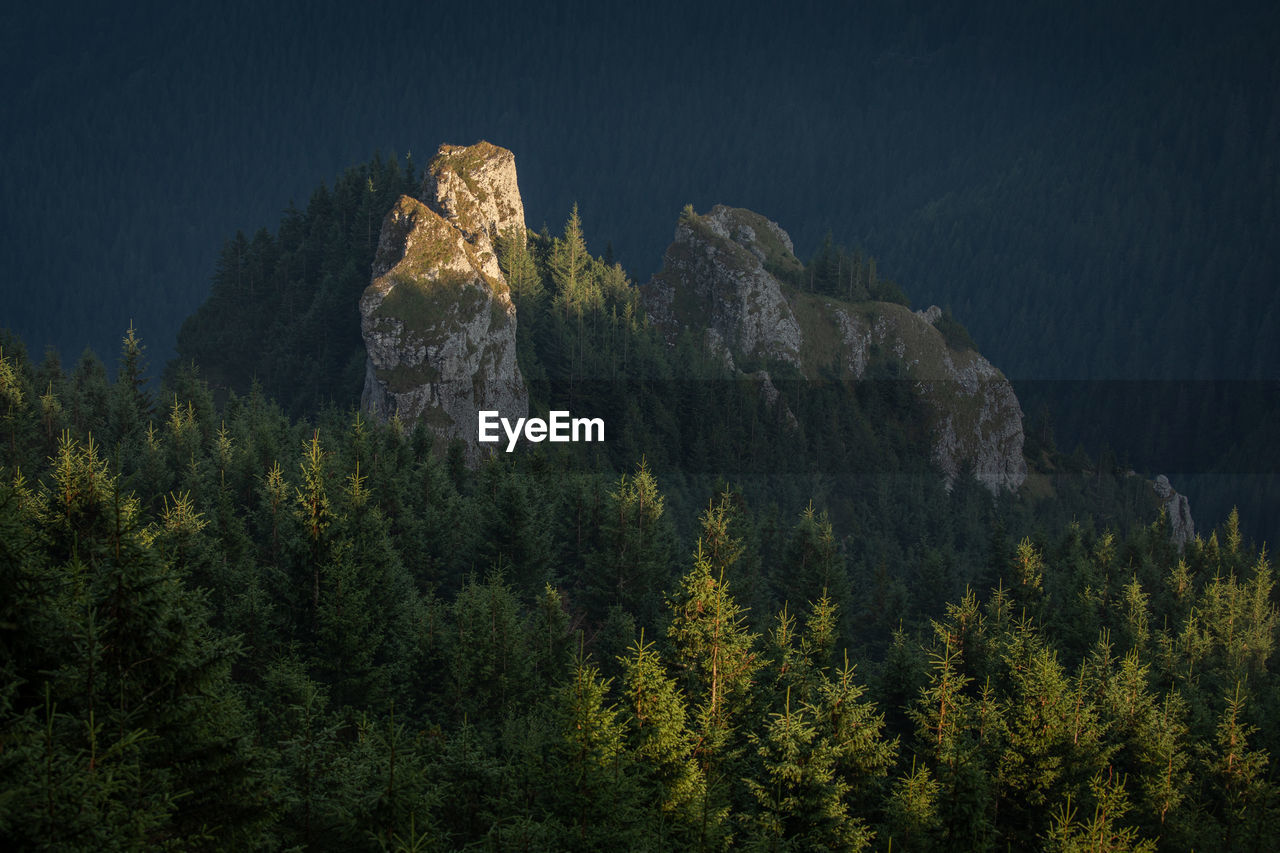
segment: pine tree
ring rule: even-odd
[[[854,681],[854,666],[849,663],[847,653],[843,664],[831,674],[825,675],[813,705],[820,733],[830,744],[837,773],[849,785],[850,799],[855,815],[861,810],[863,815],[869,817],[872,809],[870,804],[877,800],[898,751],[897,739],[887,740],[884,735],[885,718],[873,702],[864,698],[865,688]]]
[[[8,448],[7,458],[10,464],[16,464],[18,447],[17,442],[17,423],[23,412],[28,395],[24,389],[16,359],[12,359],[4,353],[3,347],[0,347],[0,422],[4,422]]]
[[[549,264],[556,291],[557,302],[568,310],[574,311],[580,319],[588,300],[588,286],[587,275],[590,259],[584,241],[578,209],[576,202],[565,225],[563,236],[555,240],[552,247]]]
[[[325,455],[319,442],[319,431],[315,430],[309,442],[304,444],[304,456],[300,466],[302,479],[295,491],[294,516],[301,526],[309,551],[308,572],[311,590],[310,601],[311,617],[313,629],[319,617],[321,586],[321,565],[328,542],[328,530],[333,520],[333,513],[330,507],[325,474]]]
[[[886,824],[883,833],[890,850],[896,841],[899,850],[931,849],[941,823],[938,808],[940,786],[924,763],[919,764],[913,759],[911,770],[897,780],[889,796],[886,806]]]
[[[79,443],[64,433],[47,485],[38,500],[20,481],[4,499],[27,519],[15,540],[25,543],[23,575],[52,573],[40,594],[46,616],[32,620],[30,611],[14,613],[31,644],[0,663],[24,688],[8,693],[4,716],[42,744],[39,763],[18,769],[14,777],[17,812],[33,817],[5,828],[20,846],[135,847],[169,843],[183,848],[203,844],[237,846],[260,844],[264,805],[261,769],[248,741],[244,707],[228,676],[238,645],[210,630],[204,597],[190,589],[144,520],[138,501],[122,493],[93,442]],[[36,758],[36,752],[23,750],[20,736],[14,754]]]
[[[376,721],[364,718],[357,728],[358,748],[368,756],[364,759],[372,771],[369,778],[370,789],[361,799],[368,807],[358,811],[353,822],[358,827],[374,827],[372,832],[380,845],[393,849],[427,850],[436,847],[441,830],[435,819],[442,799],[442,785],[429,777],[430,744],[422,732],[416,733],[398,717],[394,707],[385,719]]]
[[[1099,742],[1101,733],[1095,707],[1087,693],[1089,685],[1079,680],[1073,685],[1060,664],[1058,656],[1028,619],[1016,622],[1004,641],[1002,679],[1008,704],[1004,714],[1005,740],[999,759],[999,776],[1002,789],[998,829],[1015,845],[1030,844],[1047,830],[1048,809],[1068,794],[1082,792],[1090,779],[1107,764],[1108,752]]]
[[[815,602],[824,597],[831,596],[836,604],[847,609],[847,604],[844,600],[850,587],[843,556],[838,549],[831,522],[826,512],[818,513],[810,501],[794,528],[787,547],[786,555],[776,582],[780,597],[798,603]]]
[[[763,733],[753,732],[747,737],[755,745],[761,767],[761,777],[747,780],[747,785],[759,808],[746,844],[749,849],[776,850],[784,847],[803,850],[861,850],[870,844],[871,834],[862,823],[851,818],[846,801],[850,786],[838,773],[837,752],[826,738],[822,738],[812,720],[816,710],[804,704],[793,709],[789,690],[781,713],[773,714]]]
[[[984,649],[971,601],[949,610],[954,621],[933,624],[936,640],[931,655],[931,673],[909,715],[916,724],[914,755],[930,772],[903,788],[907,781],[900,782],[897,797],[909,794],[918,800],[921,790],[933,790],[927,825],[940,832],[946,849],[977,849],[990,844],[994,832],[993,819],[999,808],[1004,769],[998,763],[1008,737],[1006,721],[1007,706],[987,678],[977,690],[966,654],[973,652],[979,659]],[[924,806],[913,806],[912,815]],[[925,780],[931,780],[935,787],[929,787]]]
[[[445,642],[446,678],[445,692],[455,719],[467,719],[482,733],[490,735],[500,727],[506,716],[524,700],[532,679],[532,658],[516,597],[500,575],[494,573],[482,583],[471,576],[458,593],[451,608],[449,631],[441,640]]]
[[[1122,820],[1132,809],[1125,788],[1125,779],[1109,769],[1095,777],[1089,789],[1095,807],[1088,821],[1084,821],[1069,795],[1054,817],[1052,826],[1045,837],[1043,849],[1057,853],[1078,853],[1108,851],[1135,853],[1153,853],[1156,849],[1156,841],[1140,838],[1137,828],[1123,825]]]
[[[258,696],[267,706],[264,716],[269,722],[261,736],[278,750],[276,766],[281,775],[283,811],[278,829],[282,843],[310,848],[354,837],[353,809],[360,798],[356,792],[365,786],[368,768],[362,766],[356,774],[343,765],[340,725],[329,711],[327,694],[323,687],[308,677],[300,663],[285,660],[273,665],[263,676],[264,687]]]
[[[1024,538],[1017,547],[1012,569],[1011,589],[1014,600],[1028,615],[1038,617],[1042,615],[1045,567],[1042,553],[1028,538]]]
[[[1202,760],[1202,794],[1217,825],[1216,837],[1207,835],[1202,844],[1212,844],[1228,850],[1264,850],[1274,836],[1276,822],[1275,789],[1265,774],[1270,757],[1263,751],[1250,748],[1249,741],[1258,731],[1243,719],[1246,703],[1238,683],[1231,694],[1225,698],[1225,707],[1219,718],[1213,746]]]
[[[643,458],[632,477],[622,474],[615,489],[608,494],[600,526],[601,548],[587,559],[588,599],[595,611],[599,612],[611,605],[619,606],[633,614],[644,624],[652,624],[659,612],[661,586],[666,578],[672,537],[668,521],[664,518],[665,501],[646,462]]]
[[[145,375],[146,364],[144,354],[145,349],[131,324],[123,340],[116,380],[111,390],[109,434],[112,442],[119,441],[127,437],[137,437],[154,414],[154,404],[145,389],[146,380]]]
[[[520,323],[536,323],[536,312],[540,309],[544,294],[543,284],[533,257],[529,252],[526,234],[520,226],[514,225],[498,236],[497,248],[501,270],[506,278],[519,309],[527,306],[527,310],[520,314]]]
[[[557,712],[562,739],[552,753],[561,778],[553,797],[556,812],[567,828],[561,849],[591,851],[610,845],[630,846],[641,795],[635,783],[631,757],[625,748],[623,725],[617,708],[606,703],[610,683],[601,679],[598,670],[584,654],[580,645],[569,682],[559,692]]]
[[[91,433],[100,433],[108,420],[110,390],[105,369],[95,353],[87,349],[82,355],[71,376],[70,419],[77,436],[83,439]]]
[[[744,715],[754,674],[763,664],[755,650],[756,635],[747,632],[745,615],[730,593],[723,577],[714,576],[700,539],[692,570],[682,579],[669,604],[673,615],[667,633],[684,688],[694,707],[692,726],[696,739],[693,754],[701,775],[702,801],[699,805],[697,847],[703,849],[720,848],[729,839],[729,799],[743,745],[734,739],[733,720]]]
[[[550,578],[552,560],[551,545],[541,503],[537,498],[537,485],[530,479],[492,459],[481,470],[481,489],[484,503],[479,520],[479,554],[482,564],[503,570],[517,589],[527,597],[532,597],[543,588]]]
[[[646,643],[642,635],[623,659],[623,692],[628,720],[628,748],[636,762],[640,789],[648,804],[649,813],[648,824],[651,842],[658,849],[689,845],[696,836],[696,808],[701,798],[699,772],[689,752],[693,737],[687,726],[686,697],[665,671],[660,655],[652,643]]]

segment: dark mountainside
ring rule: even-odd
[[[381,150],[388,161],[438,139],[493,139],[520,154],[529,223],[558,225],[575,199],[591,227],[592,251],[613,253],[641,281],[656,269],[670,234],[669,211],[724,202],[761,211],[787,224],[805,260],[824,237],[876,256],[922,303],[948,307],[967,324],[984,352],[1014,379],[1174,380],[1177,385],[1125,389],[1144,400],[1141,418],[1079,419],[1093,391],[1068,384],[1020,385],[1029,415],[1051,408],[1058,441],[1149,470],[1273,474],[1277,466],[1251,420],[1212,443],[1194,440],[1218,419],[1251,408],[1255,386],[1217,386],[1213,379],[1276,380],[1277,191],[1277,15],[1274,4],[1113,3],[919,2],[866,5],[858,12],[803,7],[779,19],[769,7],[532,7],[527,4],[389,8],[374,17],[334,4],[135,5],[124,11],[37,5],[8,12],[0,63],[11,86],[0,106],[0,153],[16,167],[0,178],[0,249],[7,260],[4,322],[38,353],[52,343],[70,363],[86,345],[108,353],[131,320],[165,360],[183,319],[204,302],[220,236],[273,223],[291,199],[302,210],[315,186]],[[1208,477],[1202,501],[1218,515],[1243,498],[1247,528],[1280,531],[1273,479],[1233,480],[1220,488]],[[1203,418],[1169,418],[1190,379]],[[1207,455],[1182,461],[1187,446]]]

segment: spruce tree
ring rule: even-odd
[[[763,664],[755,648],[757,636],[747,631],[745,614],[734,600],[722,575],[715,576],[700,539],[692,570],[682,579],[670,602],[672,617],[667,634],[683,686],[694,708],[691,724],[696,739],[693,754],[701,776],[701,801],[698,807],[697,849],[717,849],[730,839],[730,799],[736,780],[740,777],[743,742],[734,729],[735,721],[746,716],[753,677]]]
[[[559,849],[591,851],[612,845],[633,846],[642,794],[636,785],[631,756],[625,748],[623,723],[618,708],[608,704],[609,682],[601,679],[598,670],[584,654],[581,645],[569,681],[559,691],[556,710],[561,737],[551,754],[559,771],[557,784],[552,797],[556,814],[567,828]]]
[[[637,782],[649,812],[645,822],[651,843],[656,849],[687,846],[695,839],[697,805],[701,798],[701,779],[690,752],[694,737],[689,729],[686,697],[665,670],[660,654],[652,642],[645,643],[643,633],[623,659],[622,689],[627,720],[628,749],[636,761]]]
[[[567,310],[572,310],[580,319],[588,300],[588,288],[587,273],[591,259],[585,245],[578,209],[576,202],[565,225],[563,236],[554,241],[550,255],[549,264],[556,291],[557,302]]]
[[[93,442],[79,443],[65,432],[48,481],[39,499],[19,481],[3,499],[27,519],[14,534],[25,545],[18,579],[19,602],[32,592],[20,578],[51,571],[41,609],[50,615],[34,618],[30,610],[13,614],[30,643],[9,648],[20,654],[2,663],[23,687],[7,695],[6,720],[42,742],[39,763],[16,769],[17,813],[30,816],[3,829],[19,846],[136,847],[169,844],[181,847],[260,844],[265,801],[261,765],[249,741],[244,707],[228,676],[238,645],[210,629],[205,601],[161,547],[134,497],[122,493]]]
[[[664,517],[665,500],[646,462],[642,458],[633,476],[621,475],[613,492],[608,493],[600,524],[601,548],[587,559],[588,601],[597,613],[612,605],[619,606],[635,615],[642,624],[654,624],[659,613],[661,587],[666,578],[672,538],[668,520]]]

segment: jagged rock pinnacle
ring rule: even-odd
[[[495,409],[510,417],[522,417],[528,412],[528,396],[516,359],[516,318],[508,287],[497,262],[496,235],[510,227],[525,228],[512,152],[485,142],[465,147],[444,145],[428,167],[421,200],[403,196],[383,221],[370,284],[361,299],[361,325],[368,356],[362,408],[385,421],[395,416],[405,423],[423,421],[443,442],[458,437],[465,442],[472,460],[482,453],[476,439],[476,419],[479,409]]]

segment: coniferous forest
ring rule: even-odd
[[[1280,828],[1280,680],[1272,673],[1279,603],[1268,542],[1280,535],[1280,288],[1280,5],[1259,1],[1001,0],[856,3],[551,3],[12,3],[0,20],[0,516],[0,850],[537,851],[1273,851]],[[532,416],[562,409],[603,419],[607,440],[476,454],[421,424],[361,408],[369,360],[359,311],[389,209],[422,189],[433,146],[482,139],[515,152],[527,227],[490,236],[518,321],[513,345]],[[986,487],[966,465],[948,477],[929,446],[936,420],[899,353],[869,345],[865,370],[710,352],[704,328],[658,329],[639,296],[677,228],[717,204],[748,207],[787,226],[796,256],[759,258],[785,295],[815,312],[838,303],[854,319],[936,305],[937,351],[958,361],[978,350],[1007,376],[1022,408],[1026,480],[1014,491]],[[1149,479],[1164,472],[1190,501],[1197,533],[1184,542]]]
[[[612,430],[608,443],[495,455],[475,466],[420,425],[372,422],[356,406],[359,337],[350,335],[350,304],[364,286],[383,206],[416,180],[412,164],[378,160],[348,173],[270,231],[226,242],[207,304],[185,324],[176,358],[157,385],[139,330],[127,329],[111,368],[90,351],[68,368],[52,353],[37,361],[11,336],[0,354],[0,779],[0,835],[12,849],[781,850],[1266,850],[1280,825],[1280,786],[1270,762],[1280,685],[1269,671],[1278,613],[1266,548],[1245,539],[1234,513],[1179,550],[1145,480],[1028,431],[1029,486],[996,496],[964,473],[948,487],[923,448],[924,417],[887,357],[859,384],[778,379],[799,424],[790,425],[688,335],[670,347],[645,320],[625,269],[587,251],[576,209],[559,233],[505,241],[499,255],[520,317],[518,351],[536,412],[567,404],[604,415]],[[873,288],[865,296],[905,300],[900,287],[871,273],[874,260],[826,246],[796,279],[801,286]],[[957,318],[940,324],[949,347],[972,345]],[[567,257],[577,258],[572,289],[562,274]],[[853,283],[824,274],[833,258]]]

